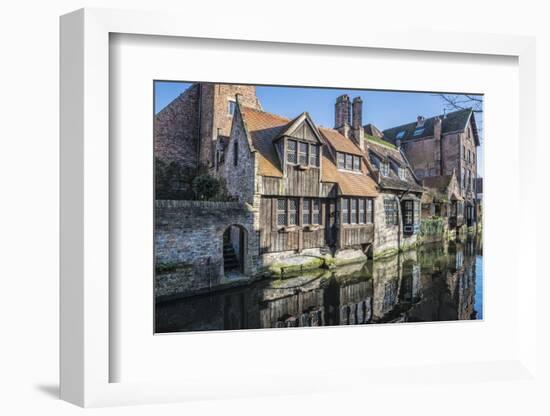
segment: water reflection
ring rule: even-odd
[[[317,271],[286,279],[265,281],[246,287],[156,304],[156,332],[170,332],[264,328],[302,327],[336,325],[374,324],[379,323],[469,320],[482,318],[482,264],[481,249],[474,238],[464,243],[452,242],[427,246],[385,259],[341,267],[333,271]]]

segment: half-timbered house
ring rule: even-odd
[[[242,202],[246,202],[257,208],[257,221],[259,236],[259,262],[265,267],[289,269],[302,266],[329,262],[329,258],[341,263],[363,257],[374,241],[374,201],[378,194],[378,188],[365,162],[364,155],[359,146],[336,130],[318,127],[306,111],[292,120],[251,107],[244,106],[238,97],[230,136],[224,147],[223,157],[217,158],[216,170],[226,181],[228,192]]]

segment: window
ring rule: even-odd
[[[235,111],[236,106],[236,102],[232,100],[229,100],[228,103],[228,115],[233,116],[233,115]]]
[[[350,223],[353,224],[357,223],[357,208],[358,200],[356,199],[350,199]]]
[[[406,172],[404,168],[399,167],[398,170],[398,174],[400,179],[402,180],[406,180]]]
[[[337,165],[339,169],[344,169],[345,167],[345,155],[342,153],[338,152],[337,155]]]
[[[343,198],[342,201],[341,217],[340,222],[342,224],[371,224],[373,221],[373,203],[372,199],[360,198]]]
[[[286,225],[286,207],[287,203],[286,199],[278,199],[277,202],[277,224],[278,226],[282,226]]]
[[[347,153],[337,152],[337,165],[339,169],[351,170],[356,171],[361,171],[361,157],[356,155],[349,154]]]
[[[350,154],[345,154],[345,169],[350,170],[352,170],[353,167],[352,162],[352,155]]]
[[[467,152],[467,160],[470,164],[471,160],[471,152],[469,149]]]
[[[371,224],[375,221],[374,220],[373,213],[374,215],[373,208],[373,200],[371,199],[367,199],[366,204],[367,204],[366,217],[366,223]]]
[[[394,199],[386,198],[388,199],[384,199],[384,203],[385,219],[386,225],[397,225],[397,213],[398,209],[397,205],[397,201]]]
[[[288,140],[287,145],[287,162],[290,163],[296,164],[297,162],[297,142],[293,140]]]
[[[238,141],[235,141],[233,147],[233,160],[234,166],[237,166],[238,164]]]
[[[345,198],[343,199],[342,200],[341,224],[345,224],[349,223],[349,199]]]
[[[302,220],[302,224],[305,225],[311,224],[311,206],[312,200],[308,199],[304,199],[303,204]]]
[[[361,169],[361,160],[359,156],[353,156],[353,170],[356,171],[360,171]]]
[[[358,223],[360,224],[364,224],[366,222],[365,211],[365,200],[363,199],[359,199],[358,219]]]
[[[462,158],[465,159],[466,157],[466,150],[464,144],[462,147]]]
[[[418,137],[419,136],[423,133],[425,129],[423,128],[418,128],[414,131],[413,135],[414,137]]]
[[[291,225],[295,225],[297,224],[298,204],[298,200],[296,199],[289,199],[288,202],[288,224]]]
[[[320,156],[319,158],[320,147],[317,145],[310,144],[309,150],[310,152],[309,157],[310,155],[310,165],[313,166],[319,167],[320,165]]]
[[[405,226],[414,224],[414,216],[413,212],[414,208],[414,205],[412,200],[407,200],[403,202],[403,225]]]
[[[405,133],[405,131],[399,131],[396,136],[396,139],[402,139],[404,137]]]
[[[320,218],[320,201],[317,199],[313,199],[312,202],[312,224],[319,224],[321,223]]]
[[[380,165],[380,172],[382,175],[383,176],[389,176],[390,167],[388,162],[381,162]]]
[[[298,143],[299,147],[299,154],[298,152],[299,160],[299,164],[302,165],[307,165],[308,163],[308,145],[309,144],[300,142]]]

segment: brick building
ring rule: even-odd
[[[237,264],[242,272],[258,273],[267,269],[278,272],[305,267],[364,259],[366,255],[386,255],[412,246],[417,242],[420,220],[420,204],[424,188],[408,161],[407,147],[389,139],[373,125],[362,126],[363,105],[359,96],[352,100],[346,95],[338,97],[335,104],[334,128],[319,127],[305,111],[291,120],[263,110],[252,86],[213,84],[194,84],[156,115],[155,122],[155,156],[164,163],[174,163],[190,168],[206,165],[211,174],[223,178],[229,194],[248,208],[247,224],[229,223],[226,216],[210,216],[209,223],[196,226],[212,228],[212,238],[224,240],[210,246],[217,252],[201,256],[223,275],[228,268]],[[168,236],[166,252],[173,254],[175,263],[184,250],[171,245],[179,239]]]
[[[414,170],[415,176],[420,179],[425,179],[425,185],[429,187],[434,180],[439,186],[441,181],[435,180],[430,178],[445,177],[448,184],[451,178],[455,174],[460,190],[460,198],[456,198],[451,205],[451,226],[460,227],[464,223],[469,226],[473,226],[476,222],[476,216],[477,198],[476,194],[477,162],[477,149],[480,144],[476,122],[472,109],[465,109],[429,118],[419,116],[416,121],[388,129],[381,132],[384,139],[401,148]]]

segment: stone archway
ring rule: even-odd
[[[248,240],[248,234],[246,228],[238,224],[232,224],[224,230],[222,238],[224,275],[231,272],[247,273],[246,267]]]

